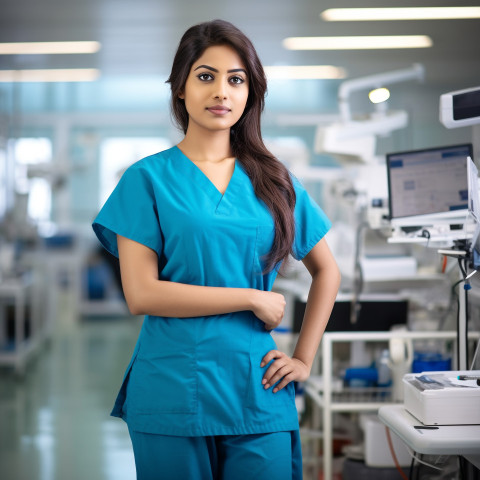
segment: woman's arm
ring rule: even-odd
[[[312,277],[312,281],[309,293],[302,326],[292,359],[282,352],[275,350],[268,352],[263,359],[261,366],[268,364],[271,360],[275,359],[264,375],[263,382],[266,389],[280,380],[282,381],[274,388],[274,392],[283,388],[292,380],[303,381],[308,378],[320,342],[330,316],[340,283],[340,273],[336,263],[324,238],[302,260]]]
[[[273,292],[266,292],[254,289],[213,287],[191,285],[159,280],[157,254],[149,248],[139,243],[117,234],[117,239],[123,290],[130,312],[135,315],[148,315],[183,318],[229,313],[238,311],[251,310],[269,328],[273,328],[279,324],[284,314],[285,302],[283,295]]]

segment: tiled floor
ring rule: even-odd
[[[18,380],[9,370],[0,370],[0,480],[135,480],[135,466],[126,424],[121,420],[109,416],[120,383],[134,346],[140,327],[140,320],[135,318],[114,319],[93,319],[74,322],[57,329],[56,337],[31,360],[24,378]]]

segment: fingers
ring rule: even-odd
[[[295,380],[295,377],[294,372],[291,372],[291,373],[287,375],[277,384],[273,390],[273,393],[275,393],[280,390],[287,386],[290,382]]]
[[[277,350],[271,350],[264,356],[260,365],[260,367],[264,367],[266,365],[272,360],[276,358],[279,358],[283,356],[287,356],[282,352]]]
[[[265,355],[261,363],[261,367],[267,365],[270,361],[274,360],[269,367],[263,376],[262,383],[265,389],[267,389],[274,385],[273,394],[282,389],[295,378],[294,365],[291,358],[282,352],[276,350],[272,350]],[[281,380],[281,382],[276,385],[275,384]]]

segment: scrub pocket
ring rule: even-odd
[[[275,231],[273,225],[263,225],[257,227],[255,243],[255,255],[253,261],[253,265],[252,272],[253,270],[254,279],[261,275],[262,277],[265,266],[265,259],[272,247]]]
[[[128,406],[135,414],[192,414],[197,412],[197,365],[195,348],[179,350],[150,352],[146,355],[139,353],[133,365],[128,384]]]
[[[283,407],[287,405],[291,405],[295,406],[294,393],[294,386],[291,381],[286,387],[274,394],[272,386],[266,390],[262,384],[263,375],[271,364],[261,368],[260,365],[262,359],[266,352],[262,353],[252,353],[250,356],[250,379],[246,402],[247,408],[254,409],[259,412],[270,414],[274,411],[276,407]]]

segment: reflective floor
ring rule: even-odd
[[[121,420],[109,416],[122,377],[131,355],[142,321],[136,318],[98,319],[69,321],[66,314],[59,322],[54,339],[43,346],[29,363],[24,378],[18,378],[8,369],[0,369],[0,480],[131,480],[135,478],[134,460],[126,424]]]

